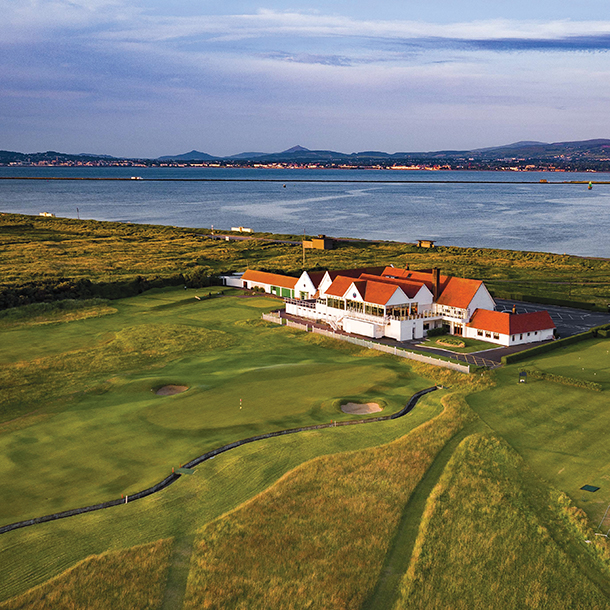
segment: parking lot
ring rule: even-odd
[[[610,323],[610,314],[579,309],[549,305],[529,303],[518,301],[512,301],[500,299],[495,299],[497,305],[495,310],[505,312],[511,312],[515,304],[517,313],[525,313],[543,310],[547,310],[551,316],[557,328],[556,334],[561,338],[563,338],[580,333],[600,325]]]

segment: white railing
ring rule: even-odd
[[[291,298],[284,298],[285,303],[288,303],[296,305],[300,307],[315,309],[316,305],[316,302],[312,300],[308,300]]]

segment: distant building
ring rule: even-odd
[[[418,240],[416,245],[420,248],[434,248],[435,241],[431,240]]]
[[[309,241],[303,241],[303,247],[307,249],[314,249],[329,250],[334,248],[334,240],[323,235],[319,235],[318,238],[314,238]]]
[[[247,228],[243,227],[239,226],[241,227],[233,227],[232,226],[231,231],[236,232],[247,233],[251,233],[254,231],[250,228]]]

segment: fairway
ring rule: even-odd
[[[610,501],[610,444],[607,439],[610,426],[609,394],[610,390],[610,340],[596,339],[560,349],[496,371],[497,387],[468,396],[468,401],[483,420],[510,443],[541,476],[566,493],[589,515],[593,524],[597,525]],[[562,376],[601,383],[603,391],[599,392],[543,380],[528,379],[527,384],[518,383],[519,371],[526,368],[535,369]],[[591,493],[579,489],[586,484],[600,486],[599,492]]]
[[[399,410],[414,392],[430,385],[402,363],[349,345],[333,349],[304,333],[262,322],[259,315],[280,305],[275,299],[224,296],[198,301],[195,291],[165,289],[114,302],[115,314],[63,323],[25,326],[2,330],[0,361],[4,362],[5,391],[0,403],[5,422],[0,429],[0,482],[4,500],[0,506],[0,525],[132,494],[164,478],[172,469],[211,449],[242,438],[280,429],[363,417],[345,414],[339,408],[343,398],[380,402],[386,414]],[[188,386],[188,391],[172,396],[155,395],[157,388],[173,384]]]

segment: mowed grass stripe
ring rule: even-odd
[[[6,602],[0,603],[0,610],[63,610],[112,608],[118,610],[152,610],[159,607],[163,594],[172,544],[170,540],[159,540],[157,542],[91,557],[82,561],[50,581]]]

